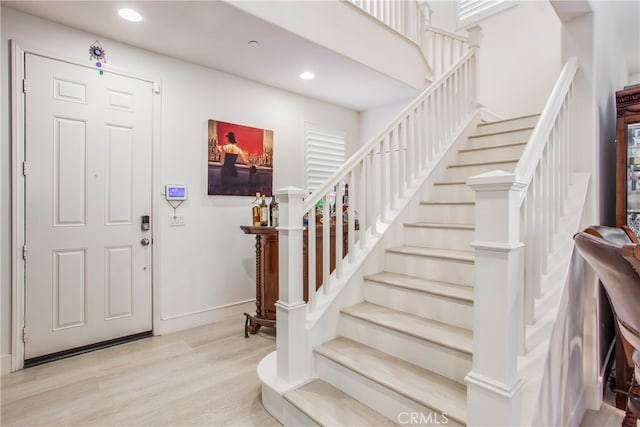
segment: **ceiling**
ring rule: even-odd
[[[91,33],[97,37],[110,39],[242,77],[251,80],[360,111],[413,98],[418,94],[417,90],[365,66],[246,13],[223,1],[141,1],[135,2],[105,1],[2,1],[2,5]],[[123,7],[134,8],[144,17],[140,23],[126,22],[118,16],[117,10]],[[302,71],[312,71],[317,75],[314,80],[306,81],[298,78]],[[253,39],[258,45],[249,45]],[[102,43],[108,53],[108,46]]]
[[[413,98],[417,95],[417,90],[385,75],[238,9],[226,1],[31,1],[3,1],[2,5],[91,33],[97,37],[110,39],[242,77],[251,80],[360,111]],[[626,53],[630,73],[640,72],[640,55],[638,51],[640,28],[637,24],[640,2],[634,1],[614,3],[613,18],[626,33],[618,47]],[[120,7],[132,7],[142,14],[143,20],[139,23],[126,22],[116,14]],[[316,80],[303,81],[297,76],[308,69],[316,73]],[[253,40],[258,41],[258,46],[248,44]]]

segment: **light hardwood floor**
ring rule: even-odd
[[[246,340],[243,335],[243,317],[172,334],[154,337],[15,372],[1,378],[1,426],[271,426],[281,425],[264,410],[260,397],[260,384],[256,374],[256,366],[263,357],[275,349],[275,337],[268,328]],[[622,412],[604,403],[599,412],[587,411],[580,427],[620,426]]]
[[[267,354],[275,349],[275,336],[266,330],[246,340],[243,335],[244,318],[234,319],[173,334],[154,337],[23,370],[1,377],[1,426],[126,426],[130,425],[163,426],[280,426],[264,409],[260,398],[260,383],[256,375],[257,364]]]

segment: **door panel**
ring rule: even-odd
[[[152,85],[148,82],[107,73],[100,75],[97,70],[27,53],[25,60],[27,84],[26,100],[25,157],[30,169],[25,178],[25,241],[28,251],[25,274],[25,325],[26,329],[25,358],[27,359],[150,330],[152,326],[151,246],[140,245],[141,238],[152,239],[151,231],[141,231],[140,217],[151,214]]]
[[[54,310],[53,329],[54,331],[67,328],[86,325],[86,308],[85,299],[87,282],[85,272],[86,253],[85,250],[54,250],[53,271],[53,304]]]
[[[85,121],[54,117],[53,178],[54,226],[81,225],[86,225],[86,179],[87,175],[86,164],[86,139],[87,127]]]

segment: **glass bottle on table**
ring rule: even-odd
[[[262,195],[261,202],[259,208],[260,208],[259,219],[260,223],[258,224],[261,226],[268,226],[269,224],[269,208],[266,202],[265,195]]]
[[[256,199],[253,201],[252,206],[252,225],[255,226],[260,226],[260,194],[258,191],[256,194]]]
[[[277,200],[275,196],[272,196],[272,197],[269,208],[270,214],[270,223],[271,227],[277,227],[279,224],[279,208]]]

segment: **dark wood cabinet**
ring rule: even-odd
[[[632,239],[640,234],[640,85],[616,92],[616,109],[617,113],[616,138],[616,227],[627,225],[635,235]],[[616,406],[620,409],[625,409],[627,401],[627,393],[629,389],[634,368],[628,364],[624,352],[624,346],[628,345],[620,333],[616,324],[615,366],[616,370]]]
[[[640,86],[616,92],[617,121],[616,144],[616,226],[628,225],[637,237],[640,233]]]
[[[275,304],[278,299],[279,275],[279,260],[278,231],[272,227],[240,226],[241,230],[246,234],[255,235],[256,277],[256,314],[245,313],[246,318],[245,327],[245,336],[257,333],[261,326],[275,328],[276,312]],[[322,285],[323,259],[322,224],[316,224],[316,290]],[[308,301],[308,239],[306,228],[303,234],[303,283],[299,286],[303,286],[303,294],[304,302]],[[330,229],[330,271],[335,270],[336,229],[333,225]],[[347,229],[346,224],[343,230],[343,258],[347,252]]]

